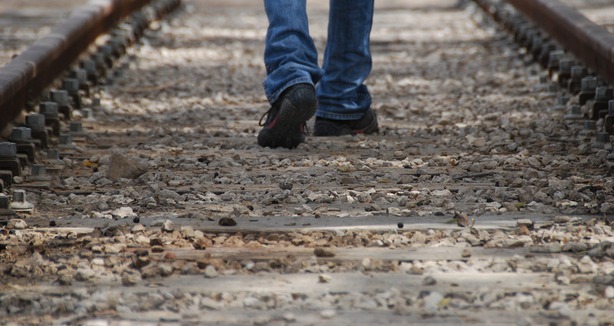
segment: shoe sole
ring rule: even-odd
[[[260,131],[257,142],[260,146],[273,148],[282,147],[291,149],[295,148],[306,139],[304,134],[301,130],[306,121],[310,119],[315,113],[317,106],[317,102],[314,89],[305,87],[296,89],[295,92],[299,92],[299,94],[288,94],[283,100],[274,128],[265,128]]]
[[[314,136],[319,137],[333,137],[350,135],[353,136],[361,134],[367,135],[374,134],[379,132],[379,126],[377,117],[377,113],[372,110],[370,114],[373,114],[373,119],[371,123],[366,127],[361,129],[355,130],[346,125],[337,125],[332,122],[324,122],[324,124],[328,124],[328,127],[322,127],[318,128],[314,127]]]
[[[375,111],[371,111],[374,117],[372,123],[368,126],[367,127],[360,130],[352,130],[352,135],[363,134],[367,135],[377,133],[379,132],[379,127],[378,122],[377,115]]]

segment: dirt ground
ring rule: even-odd
[[[262,59],[267,22],[259,2],[243,0],[213,1],[193,0],[167,21],[153,23],[144,40],[116,65],[124,68],[94,93],[102,100],[90,120],[85,111],[75,111],[75,119],[82,121],[86,135],[74,135],[74,148],[61,148],[61,162],[48,162],[49,180],[33,180],[27,173],[13,187],[26,190],[35,210],[10,221],[0,234],[0,314],[7,323],[112,325],[131,324],[304,325],[507,324],[611,325],[614,296],[614,234],[611,226],[614,209],[614,181],[604,165],[610,144],[594,144],[579,121],[565,119],[566,110],[553,109],[562,90],[553,92],[543,82],[544,70],[529,61],[511,39],[470,7],[446,0],[378,2],[372,36],[373,71],[367,82],[380,120],[381,133],[373,136],[322,138],[311,136],[295,150],[260,148],[256,143],[259,119],[269,106],[260,87],[265,74]],[[324,50],[327,16],[326,1],[309,1],[310,29],[320,52]]]

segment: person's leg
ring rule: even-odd
[[[272,105],[285,89],[297,84],[306,83],[314,85],[320,80],[323,70],[319,68],[317,60],[317,51],[313,41],[309,34],[308,19],[306,12],[306,0],[264,0],[265,9],[269,22],[269,26],[267,31],[264,58],[267,76],[263,84],[267,98]]]
[[[293,148],[305,140],[305,122],[314,115],[317,103],[314,86],[321,78],[322,72],[317,63],[317,52],[312,39],[309,34],[306,10],[306,0],[264,0],[265,9],[269,22],[269,27],[267,32],[264,58],[267,76],[263,84],[266,96],[271,104],[271,109],[267,112],[268,116],[258,136],[258,144],[264,147],[280,147]]]
[[[318,106],[316,114],[317,119],[314,134],[318,136],[324,136],[351,133],[371,133],[377,131],[377,120],[374,113],[370,110],[371,99],[367,86],[363,84],[370,72],[372,65],[370,47],[370,36],[373,18],[374,0],[331,0],[327,44],[324,56],[324,74],[317,88]]]

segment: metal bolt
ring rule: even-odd
[[[84,116],[83,120],[86,121],[93,121],[95,120],[92,109],[88,108],[85,108],[80,111],[82,112]]]
[[[124,23],[123,23],[119,25],[117,30],[115,31],[115,35],[118,35],[117,36],[125,41],[125,45],[127,46],[133,43],[135,39],[135,33],[133,28],[130,24]]]
[[[0,209],[8,209],[9,207],[9,197],[2,193],[0,193]]]
[[[557,104],[563,106],[565,106],[568,102],[570,98],[567,96],[559,96],[557,99]]]
[[[115,29],[111,32],[112,36],[113,36],[109,42],[114,44],[123,46],[126,44],[128,36],[127,37],[126,32],[118,28],[116,29]]]
[[[572,105],[574,106],[571,106],[569,113],[564,116],[565,119],[570,120],[575,120],[582,119],[584,118],[583,113],[581,107],[577,105]]]
[[[592,76],[588,76],[583,78],[582,77],[579,97],[579,101],[580,105],[584,105],[589,100],[594,98],[595,94],[595,90],[598,86],[598,82],[597,78]]]
[[[103,54],[103,55],[108,57],[113,56],[113,48],[109,45],[102,45],[98,47],[98,51]]]
[[[567,96],[559,96],[557,99],[557,103],[550,109],[553,110],[564,110],[566,107],[567,102],[569,101],[569,97]]]
[[[49,149],[47,153],[47,159],[50,160],[59,160],[59,151],[56,149]]]
[[[111,41],[109,41],[104,45],[102,45],[98,47],[98,51],[104,55],[106,63],[112,65],[112,62],[113,58],[119,57],[119,49],[116,48]]]
[[[609,109],[608,101],[614,98],[614,90],[606,86],[600,86],[596,89],[593,103],[590,117],[596,120],[604,117]]]
[[[580,106],[576,105],[575,105],[571,107],[570,113],[580,115],[582,115],[582,111]]]
[[[51,100],[55,102],[60,106],[65,106],[69,104],[69,95],[67,91],[65,90],[53,90],[55,91],[51,91]]]
[[[44,115],[46,119],[58,119],[59,113],[58,108],[58,104],[54,102],[41,102],[39,106],[40,112]]]
[[[91,59],[84,59],[81,63],[81,67],[86,71],[87,75],[89,81],[96,82],[98,79],[98,69],[97,65],[95,61]]]
[[[560,61],[564,56],[565,54],[563,50],[554,50],[556,51],[552,51],[549,53],[548,62],[548,69],[552,70],[554,69],[558,69],[560,62]]]
[[[533,27],[529,25],[526,21],[523,21],[518,24],[517,23],[516,31],[516,35],[515,35],[517,40],[521,40],[519,39],[522,38],[523,35],[525,35],[528,29],[533,28]]]
[[[584,129],[579,131],[578,136],[582,139],[587,139],[594,136],[596,133],[597,128],[596,123],[596,121],[592,120],[584,120],[584,124],[583,128]]]
[[[0,158],[15,158],[17,155],[17,148],[15,143],[7,142],[4,142],[0,143]]]
[[[113,55],[112,51],[109,46],[104,45],[99,47],[99,52],[98,52],[94,54],[95,56],[97,61],[101,62],[101,64],[105,69],[109,69],[113,67]]]
[[[547,67],[548,66],[549,54],[554,51],[556,50],[556,46],[554,43],[550,42],[546,42],[542,47],[537,58],[539,62],[543,67]]]
[[[95,61],[90,59],[84,59],[81,64],[83,68],[87,73],[89,75],[95,75],[97,74],[97,70]]]
[[[34,209],[34,205],[26,201],[26,194],[25,190],[14,190],[13,193],[13,200],[11,204],[10,202],[10,208],[17,212],[30,212]]]
[[[31,175],[34,177],[42,177],[46,175],[46,171],[47,169],[46,165],[40,164],[33,164],[31,168]]]
[[[79,80],[75,78],[67,78],[62,81],[62,89],[67,91],[70,94],[77,94],[79,91]]]
[[[87,82],[87,74],[86,70],[79,68],[75,68],[71,74],[71,76],[79,81],[79,84],[82,84]]]
[[[132,18],[131,24],[138,34],[141,34],[147,24],[147,18],[144,13],[140,12],[137,12],[131,16]]]
[[[567,86],[571,76],[571,69],[575,63],[576,62],[572,59],[566,58],[562,58],[559,62],[558,82],[560,86]]]
[[[601,133],[597,133],[596,138],[596,142],[600,144],[604,144],[609,142],[610,140],[610,134],[608,133],[599,132]]]
[[[109,39],[105,45],[105,46],[109,47],[109,54],[110,56],[116,58],[120,56],[121,50],[118,44],[112,39]]]
[[[595,101],[608,101],[614,97],[614,93],[612,88],[609,88],[605,86],[600,86],[596,88],[595,97]]]
[[[14,190],[13,193],[13,202],[24,202],[26,199],[26,194],[25,190]]]
[[[72,139],[72,135],[70,134],[61,134],[59,137],[59,147],[62,149],[74,149],[77,147],[73,144]]]
[[[72,145],[72,136],[69,134],[61,134],[59,137],[59,144],[62,146],[68,146]]]
[[[574,94],[578,93],[580,91],[581,83],[581,79],[585,77],[587,74],[587,69],[582,66],[578,65],[574,66],[572,66],[571,69],[569,80],[567,84],[568,90]]]
[[[114,47],[115,47],[117,52],[121,53],[125,52],[127,42],[125,37],[120,36],[116,36],[110,40],[110,44]]]
[[[106,68],[108,67],[106,61],[105,55],[101,53],[94,53],[92,56],[97,65],[98,65],[101,67]]]
[[[597,130],[596,121],[592,120],[585,120],[584,123],[584,130],[587,131],[593,131]]]
[[[571,67],[571,77],[574,78],[580,79],[584,77],[586,75],[587,71],[585,67],[581,66],[575,66]]]
[[[32,129],[33,130],[40,131],[44,130],[45,126],[45,117],[43,114],[33,113],[26,116],[26,126]]]
[[[608,109],[607,113],[604,117],[604,128],[606,132],[610,133],[614,133],[614,100],[609,100],[608,103]]]
[[[597,78],[595,77],[590,76],[588,77],[584,77],[581,81],[581,92],[594,92],[597,87]]]
[[[29,142],[32,140],[31,135],[31,129],[26,127],[13,127],[11,135],[9,139],[12,141],[17,142]]]
[[[543,42],[543,38],[539,33],[535,33],[537,34],[532,35],[528,48],[531,53],[533,53],[541,49]]]
[[[126,61],[128,60],[125,60],[121,61],[118,67],[118,69],[123,70],[129,70],[130,68],[130,62]]]
[[[570,75],[571,74],[571,70],[575,62],[573,59],[564,58],[559,61],[559,70],[560,74],[566,74]]]
[[[531,42],[535,36],[539,36],[539,34],[538,30],[534,28],[529,28],[531,29],[527,29],[524,34],[521,41],[523,46],[529,48],[531,44]]]
[[[83,132],[82,123],[77,121],[73,122],[71,122],[69,126],[69,129],[71,133],[81,133]]]
[[[46,163],[51,165],[52,166],[57,168],[57,167],[65,165],[64,161],[60,160],[60,154],[58,149],[49,149],[47,153],[47,156]],[[33,166],[32,173],[37,173],[37,172]],[[41,179],[50,179],[50,177],[46,177],[42,178],[38,177]],[[45,173],[47,169],[45,166]]]

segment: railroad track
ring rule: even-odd
[[[576,100],[562,87],[552,87],[559,75],[529,61],[531,56],[511,37],[491,23],[479,27],[469,19],[475,11],[448,0],[379,3],[373,33],[374,70],[369,82],[381,120],[382,134],[370,137],[312,138],[293,151],[263,149],[255,145],[256,121],[268,107],[258,86],[264,73],[260,56],[266,23],[260,3],[245,0],[217,1],[193,0],[167,21],[142,24],[144,37],[108,70],[113,80],[78,91],[84,108],[74,108],[47,128],[49,149],[40,152],[36,144],[20,146],[19,162],[23,169],[7,178],[3,228],[0,240],[0,314],[8,323],[59,324],[181,323],[243,325],[285,325],[289,324],[354,325],[431,323],[440,324],[611,324],[614,295],[613,235],[611,221],[614,182],[606,167],[610,147],[593,145],[595,131],[585,130],[584,117],[565,119]],[[321,48],[325,41],[326,2],[310,1],[310,14],[315,42]],[[597,16],[604,10],[584,1],[580,9]],[[50,95],[59,88],[64,77],[52,82]],[[605,129],[605,118],[587,123]],[[561,110],[558,96],[571,97]],[[26,107],[37,98],[20,97]],[[110,36],[101,36],[97,42],[109,42]],[[71,54],[82,59],[97,56]],[[509,6],[500,8],[514,16]]]

